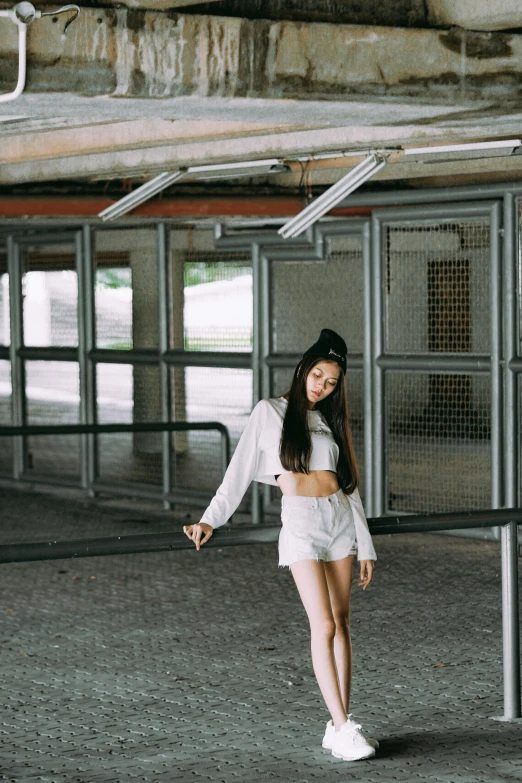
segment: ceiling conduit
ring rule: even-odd
[[[76,12],[66,23],[63,34],[64,36],[69,25],[80,13],[79,5],[71,4],[64,6],[56,11],[52,11],[43,12],[35,8],[31,3],[25,0],[18,4],[11,10],[0,10],[0,16],[8,19],[18,26],[18,77],[16,87],[12,92],[0,94],[0,103],[10,101],[19,97],[25,88],[26,76],[27,42],[27,26],[35,20],[44,16],[56,16],[67,11],[72,10]]]

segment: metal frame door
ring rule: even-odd
[[[386,438],[385,404],[386,398],[386,371],[391,370],[445,371],[489,373],[491,401],[491,508],[501,508],[504,495],[504,474],[502,440],[503,430],[503,399],[502,390],[503,370],[502,339],[501,234],[501,203],[483,201],[471,204],[457,203],[431,207],[415,207],[376,210],[372,217],[372,306],[373,310],[372,329],[372,413],[375,454],[373,492],[373,514],[378,517],[386,513],[387,481],[385,458]],[[489,293],[490,315],[489,332],[490,354],[469,356],[444,353],[438,354],[429,353],[412,355],[387,353],[385,349],[385,291],[384,266],[386,257],[385,236],[386,228],[395,223],[410,224],[412,228],[466,220],[488,220],[490,235],[489,260]],[[499,534],[495,527],[497,539]]]
[[[86,413],[86,397],[84,390],[86,375],[85,320],[83,311],[84,273],[82,232],[78,230],[32,233],[27,231],[10,233],[7,238],[7,262],[9,278],[10,314],[10,354],[12,385],[12,421],[15,426],[27,426],[26,384],[25,359],[45,360],[73,361],[78,363],[80,380],[80,402],[79,413],[80,423],[88,423]],[[78,278],[78,303],[77,308],[78,330],[78,348],[36,347],[26,347],[24,340],[23,309],[23,292],[22,288],[24,252],[27,247],[43,247],[50,246],[67,246],[73,249],[75,257],[75,268]],[[13,478],[19,480],[26,478],[25,473],[27,466],[27,439],[23,435],[13,439]],[[87,487],[86,458],[87,441],[82,435],[80,458],[81,486]]]

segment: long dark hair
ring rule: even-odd
[[[279,452],[281,463],[285,469],[294,472],[309,474],[309,466],[312,448],[307,415],[309,404],[306,392],[306,380],[311,369],[321,361],[332,361],[327,357],[305,356],[296,367],[290,388],[284,395],[288,402],[282,429]],[[339,457],[337,465],[337,477],[340,488],[347,494],[351,494],[359,485],[359,478],[352,438],[345,382],[345,374],[342,369],[333,392],[316,404],[315,408],[323,414],[339,447]]]

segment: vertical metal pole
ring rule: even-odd
[[[256,243],[252,243],[251,248],[252,278],[253,302],[253,332],[252,355],[253,399],[252,401],[254,406],[262,397],[262,383],[263,367],[261,366],[262,342],[262,332],[263,290],[261,282],[260,246]]]
[[[7,259],[9,279],[10,314],[10,353],[12,397],[12,420],[14,426],[22,426],[26,424],[25,366],[19,355],[19,349],[23,347],[23,308],[21,256],[21,250],[19,244],[15,242],[13,237],[9,236],[7,240]],[[13,478],[19,480],[24,472],[26,461],[26,441],[24,436],[13,438]]]
[[[510,367],[510,363],[517,353],[517,271],[516,234],[518,222],[515,218],[516,202],[511,194],[506,194],[504,202],[503,295],[504,413],[504,432],[505,436],[504,467],[505,507],[512,508],[518,505],[518,489],[517,468],[519,464],[519,427],[517,379]],[[515,521],[501,527],[502,620],[503,638],[504,706],[503,720],[521,719],[520,646],[518,577],[518,527]]]
[[[264,371],[261,358],[262,330],[261,314],[263,310],[263,289],[261,279],[260,250],[258,243],[252,243],[251,248],[253,307],[253,339],[251,360],[252,364],[252,402],[253,406],[262,398],[262,378]],[[258,482],[252,482],[251,499],[251,524],[256,525],[262,523],[263,512],[261,490]]]
[[[261,314],[262,328],[262,348],[261,364],[262,374],[261,378],[262,384],[262,393],[263,397],[269,397],[272,393],[272,377],[271,370],[267,364],[267,359],[272,353],[274,345],[273,332],[272,305],[272,289],[271,280],[272,268],[271,263],[266,253],[261,251],[260,262],[261,262],[262,308]]]
[[[370,517],[374,517],[373,476],[374,445],[373,441],[372,390],[373,386],[372,379],[373,366],[372,359],[372,278],[371,233],[370,224],[368,220],[364,225],[362,233],[363,298],[363,411],[364,445],[365,487],[365,504],[366,514]]]
[[[81,395],[84,399],[85,416],[86,424],[97,424],[97,399],[96,366],[91,357],[91,352],[95,350],[96,342],[95,313],[95,282],[94,277],[95,265],[93,235],[92,227],[86,223],[82,229],[82,266],[80,304],[83,323],[81,331],[83,346],[83,381],[81,387]],[[98,435],[86,435],[85,439],[86,447],[86,486],[88,495],[93,498],[96,494],[93,486],[98,476]]]
[[[157,227],[158,283],[158,290],[159,304],[158,311],[159,321],[158,326],[159,332],[161,409],[162,421],[170,423],[172,419],[172,398],[171,375],[170,367],[164,360],[165,353],[169,350],[170,342],[170,322],[169,249],[169,239],[168,228],[165,223],[159,223]],[[176,468],[173,451],[172,432],[162,432],[162,462],[163,508],[170,511],[175,505],[166,498],[172,493],[174,472]]]
[[[502,384],[503,380],[501,371],[502,349],[502,297],[500,251],[500,208],[498,204],[494,204],[491,209],[490,218],[490,352],[491,359],[490,372],[491,406],[491,508],[500,508],[502,504],[503,466],[502,433]]]
[[[373,453],[373,517],[382,516],[387,506],[384,495],[385,487],[384,441],[385,437],[384,426],[384,414],[385,410],[383,369],[377,363],[383,351],[383,329],[384,309],[382,279],[383,241],[379,216],[372,216],[372,260],[373,284],[371,289],[372,335],[372,360],[373,372],[372,389]]]
[[[503,375],[504,397],[504,424],[503,428],[504,438],[504,507],[511,508],[518,506],[519,490],[519,475],[520,455],[519,436],[520,430],[519,401],[517,389],[517,375],[511,368],[511,363],[517,356],[517,315],[518,311],[517,300],[517,237],[518,221],[515,214],[517,202],[511,193],[506,193],[504,199],[503,230],[503,326]]]
[[[261,328],[262,342],[261,368],[262,374],[261,378],[262,384],[262,397],[269,398],[273,393],[273,370],[267,365],[267,359],[273,352],[275,344],[272,311],[273,313],[272,295],[273,297],[272,280],[272,263],[268,257],[267,253],[260,248],[261,276],[262,295],[261,299],[262,305],[261,315],[262,329]],[[271,501],[271,494],[272,490],[270,485],[264,485],[263,492],[264,503],[268,506]]]
[[[87,403],[87,360],[85,328],[85,271],[83,259],[83,232],[78,231],[75,236],[75,247],[76,269],[78,285],[77,308],[78,343],[79,384],[80,394],[79,417],[80,424],[88,424]],[[88,435],[79,435],[80,455],[81,487],[88,490],[89,484],[88,455]]]
[[[504,691],[504,711],[503,720],[521,719],[520,682],[520,652],[519,619],[518,572],[517,531],[517,522],[511,522],[501,527],[502,587],[502,613],[503,647]]]

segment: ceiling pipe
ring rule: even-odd
[[[75,14],[66,22],[63,35],[65,35],[69,24],[77,17],[80,12],[79,6],[72,4],[64,6],[56,11],[43,12],[37,9],[29,2],[24,0],[10,10],[0,10],[0,17],[7,18],[18,26],[18,77],[16,86],[14,90],[0,95],[0,103],[7,102],[16,99],[22,94],[25,87],[26,79],[27,44],[27,26],[35,20],[44,16],[54,16],[70,10],[75,10]]]

